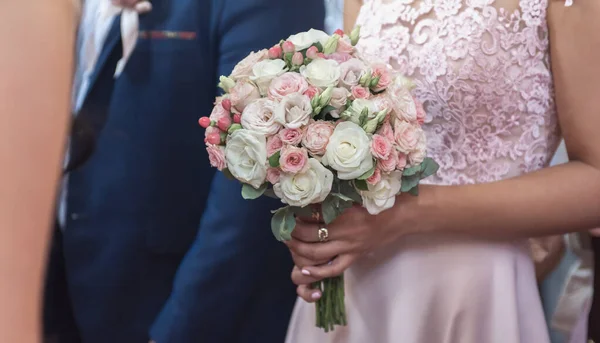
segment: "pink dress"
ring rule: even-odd
[[[548,165],[559,143],[559,133],[553,96],[553,83],[549,63],[549,43],[546,13],[548,0],[366,0],[358,19],[363,35],[359,48],[365,56],[383,59],[416,81],[416,94],[424,104],[428,115],[426,128],[431,155],[441,166],[439,173],[427,182],[442,185],[454,185],[492,182],[535,171]],[[326,334],[315,327],[314,306],[298,299],[288,332],[286,343],[548,343],[549,339],[536,283],[534,270],[526,242],[503,243],[449,235],[445,236],[414,236],[362,259],[346,271],[348,326]]]

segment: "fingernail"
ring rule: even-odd
[[[314,292],[312,295],[312,299],[315,300],[320,299],[321,295],[321,293],[319,292]]]
[[[311,275],[310,271],[306,270],[307,269],[302,269],[302,271],[301,271],[303,275],[309,276]]]

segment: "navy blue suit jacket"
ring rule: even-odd
[[[92,84],[79,115],[88,117],[97,134],[96,150],[86,164],[70,174],[67,197],[68,216],[63,239],[66,278],[78,330],[84,343],[146,343],[151,338],[159,343],[238,342],[279,343],[283,341],[295,297],[294,288],[289,280],[292,263],[285,247],[274,240],[269,229],[270,210],[279,206],[276,202],[265,199],[246,201],[241,198],[239,184],[225,180],[220,173],[212,183],[214,172],[209,163],[197,119],[210,113],[215,96],[218,75],[229,74],[235,64],[253,50],[269,47],[293,33],[324,26],[324,0],[283,1],[278,0],[154,0],[152,12],[140,16],[140,38],[124,71],[117,79],[113,78],[114,67],[121,54],[118,24],[114,24],[91,79]]]

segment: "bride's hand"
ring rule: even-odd
[[[291,251],[296,267],[291,277],[296,285],[304,285],[327,278],[340,275],[359,257],[380,247],[398,239],[402,232],[394,222],[395,210],[391,209],[376,216],[371,215],[359,205],[347,210],[331,224],[326,226],[319,222],[298,220],[292,236],[292,240],[286,243]],[[327,227],[328,239],[324,242],[319,241],[319,229]]]

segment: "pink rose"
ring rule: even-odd
[[[422,130],[414,125],[405,121],[396,120],[394,128],[395,142],[399,150],[400,151],[406,154],[408,154],[415,150],[419,141],[421,136]]]
[[[340,64],[349,60],[352,58],[353,58],[350,54],[338,52],[334,52],[334,53],[327,55],[326,54],[326,59],[333,60],[334,60]]]
[[[413,151],[408,155],[408,159],[411,165],[416,165],[421,164],[424,160],[426,156],[426,149],[427,151],[426,142],[426,138],[424,133],[425,132],[421,130],[419,140],[414,151]]]
[[[280,157],[279,161],[280,163],[280,167],[283,172],[289,173],[296,174],[303,171],[308,165],[308,154],[306,148],[301,148],[290,146],[286,146],[282,148]]]
[[[387,159],[381,160],[378,161],[378,166],[381,170],[382,172],[386,173],[390,173],[394,171],[396,169],[398,161],[398,155],[396,154],[390,154]]]
[[[303,131],[300,129],[293,129],[285,128],[279,132],[279,136],[281,140],[284,144],[292,145],[295,146],[301,143],[303,136]]]
[[[292,72],[288,72],[277,77],[272,80],[268,90],[268,96],[272,99],[280,100],[287,95],[294,93],[302,93],[306,92],[309,88],[307,81],[298,73]]]
[[[387,94],[390,94],[386,91],[385,93],[381,93],[371,97],[370,99],[380,111],[386,109],[390,112],[389,113],[393,112],[394,108],[394,103]]]
[[[342,36],[338,41],[337,49],[336,52],[341,53],[348,54],[352,54],[354,51],[354,46],[352,46],[350,39],[348,36]]]
[[[304,136],[302,140],[302,144],[310,153],[312,155],[322,156],[325,152],[330,138],[333,133],[335,126],[332,122],[324,121],[316,121],[309,124],[307,128]]]
[[[276,152],[280,151],[283,146],[283,143],[281,139],[278,135],[275,135],[268,138],[266,143],[267,147],[267,156],[269,157],[276,153]]]
[[[220,171],[221,171],[226,168],[225,149],[223,146],[211,145],[207,145],[207,150],[209,157],[209,159],[211,166],[216,168]]]
[[[345,106],[351,94],[350,93],[347,89],[341,87],[337,87],[332,89],[331,98],[329,105],[333,106],[334,108],[339,109]]]
[[[414,104],[415,102],[416,112],[416,119],[420,126],[421,125],[424,123],[426,117],[426,113],[424,109],[423,105],[417,98],[413,96]]]
[[[320,89],[317,87],[310,85],[309,84],[308,89],[302,94],[307,96],[312,100],[313,97],[319,94],[320,94]]]
[[[385,90],[392,82],[392,76],[390,71],[388,67],[384,64],[376,64],[372,66],[372,79],[379,78],[377,85],[373,86],[373,91],[378,92]]]
[[[407,156],[404,154],[400,152],[398,152],[398,160],[396,169],[398,170],[402,170],[406,167],[407,163]]]
[[[394,141],[394,132],[391,125],[389,121],[385,121],[377,132],[377,134],[386,137],[388,140],[393,141]]]
[[[413,122],[417,121],[417,113],[416,102],[411,94],[409,89],[402,85],[395,84],[390,87],[386,91],[392,104],[396,117],[404,121]]]
[[[274,185],[278,183],[279,183],[281,173],[279,169],[277,168],[268,168],[267,170],[267,174],[266,179],[267,181]]]
[[[364,87],[358,85],[351,87],[351,93],[355,100],[356,99],[368,99],[372,95],[371,94],[370,90],[365,87]]]
[[[366,182],[372,185],[375,185],[381,181],[381,171],[379,168],[375,168],[373,175],[366,179]]]
[[[245,58],[235,66],[230,76],[232,79],[237,80],[247,78],[253,74],[252,68],[259,62],[268,58],[268,50],[264,49],[266,50],[261,50],[257,52],[252,52]]]
[[[374,157],[378,159],[383,160],[388,159],[393,148],[392,144],[386,137],[376,134],[372,138],[371,151]]]
[[[230,91],[230,98],[232,105],[237,111],[241,113],[249,103],[258,99],[261,97],[258,88],[253,84],[249,82],[243,81],[239,81]]]

